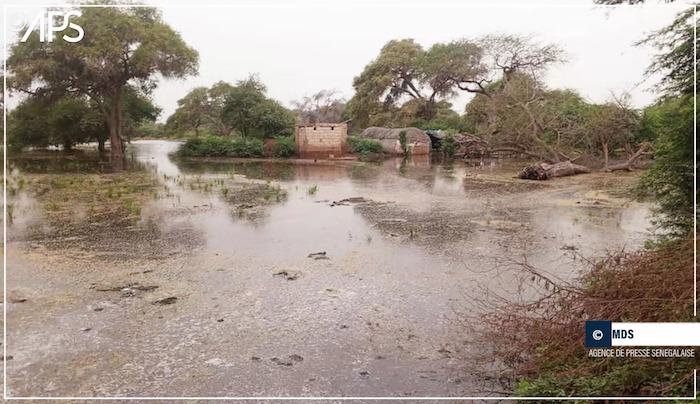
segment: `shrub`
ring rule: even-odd
[[[260,157],[264,155],[263,140],[254,138],[230,137],[205,136],[201,137],[188,139],[178,150],[179,155],[187,157]]]
[[[445,158],[450,159],[454,158],[456,152],[459,147],[459,143],[456,140],[453,135],[446,135],[442,140],[441,145],[441,149]]]
[[[352,153],[357,154],[364,156],[372,154],[376,154],[385,153],[381,143],[375,139],[371,139],[361,138],[352,136],[348,138],[348,144],[349,148]]]
[[[276,157],[285,158],[291,157],[296,155],[297,153],[294,136],[279,136],[275,138],[276,143],[274,146],[272,151],[272,155]]]
[[[637,395],[660,396],[674,396],[691,395],[693,370],[700,365],[700,358],[659,358],[648,360],[630,357],[589,358],[584,337],[585,319],[604,319],[616,322],[695,322],[693,315],[693,250],[694,242],[692,234],[685,238],[667,243],[655,250],[633,253],[620,252],[609,256],[591,266],[576,283],[561,282],[544,275],[526,263],[517,264],[529,275],[521,280],[520,288],[532,287],[539,291],[527,299],[508,302],[485,301],[478,304],[490,305],[489,313],[479,316],[477,320],[473,314],[465,314],[465,332],[471,332],[471,343],[490,347],[474,354],[476,362],[490,367],[500,363],[502,374],[509,374],[513,381],[517,381],[516,394],[520,396],[632,396]]]
[[[404,156],[406,156],[409,154],[408,145],[407,133],[406,130],[402,130],[399,134],[399,139],[402,150]]]

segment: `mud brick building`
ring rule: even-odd
[[[326,158],[339,157],[347,153],[347,123],[318,123],[314,124],[297,125],[295,129],[295,139],[297,150],[302,158]]]

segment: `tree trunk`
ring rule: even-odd
[[[64,151],[71,151],[72,149],[72,142],[69,140],[65,140],[63,144],[63,147]]]
[[[607,142],[603,142],[602,145],[604,160],[604,168],[607,168],[609,164],[609,152],[608,147],[609,147]]]
[[[98,150],[100,153],[100,154],[104,153],[105,149],[105,139],[98,139]]]
[[[638,150],[626,161],[622,163],[616,164],[610,166],[606,165],[601,171],[609,172],[623,170],[631,171],[633,166],[637,159],[644,155],[646,151],[650,146],[649,142],[645,141],[640,145]]]
[[[593,172],[587,167],[574,164],[570,161],[566,161],[553,164],[541,163],[526,167],[522,170],[518,177],[522,179],[540,180],[544,180],[552,178]],[[645,154],[646,150],[650,147],[649,143],[645,141],[640,146],[638,150],[625,162],[608,166],[607,165],[599,171],[608,172],[620,170],[627,170],[631,171],[632,166],[636,160]],[[604,147],[604,153],[605,151],[607,147]]]
[[[574,164],[570,161],[563,162],[559,162],[554,164],[541,163],[524,168],[518,176],[520,179],[543,180],[558,177],[568,176],[585,173],[591,173],[590,169],[584,166]]]
[[[111,158],[120,160],[123,156],[122,137],[121,107],[120,93],[118,93],[113,97],[110,109],[110,114],[108,118],[108,124],[110,132],[110,142]]]

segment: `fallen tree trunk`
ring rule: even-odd
[[[616,171],[624,170],[631,171],[634,163],[637,159],[644,155],[646,151],[651,145],[645,141],[641,143],[639,149],[626,161],[622,163],[611,165],[604,167],[601,171],[609,172]]]
[[[540,163],[530,166],[524,168],[517,177],[521,179],[540,180],[546,180],[551,178],[575,175],[578,174],[591,173],[593,170],[585,166],[575,164],[571,161],[565,161],[552,164],[546,163]],[[640,146],[638,150],[626,161],[622,163],[607,166],[599,170],[602,172],[609,172],[623,170],[631,171],[634,163],[637,159],[646,154],[646,150],[650,147],[649,143],[645,141]]]
[[[521,179],[540,180],[544,180],[556,177],[560,177],[586,173],[591,173],[590,169],[584,166],[574,164],[570,161],[566,161],[553,164],[541,163],[531,166],[525,167],[518,176]]]

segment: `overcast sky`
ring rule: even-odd
[[[568,53],[569,63],[551,68],[546,81],[550,87],[575,89],[592,102],[604,102],[612,92],[630,91],[635,105],[641,107],[652,102],[657,96],[648,90],[655,80],[644,81],[643,74],[654,53],[654,49],[632,45],[650,32],[669,24],[686,3],[615,8],[595,6],[588,0],[549,0],[527,5],[503,1],[443,1],[439,5],[424,1],[385,1],[372,4],[352,1],[296,2],[208,1],[208,6],[196,5],[198,1],[163,0],[147,3],[162,5],[163,17],[200,55],[199,76],[177,81],[162,81],[154,94],[155,102],[163,108],[162,121],[176,109],[176,101],[196,86],[209,86],[219,80],[234,82],[256,72],[268,88],[268,95],[289,106],[291,101],[324,89],[336,89],[348,100],[353,94],[352,81],[372,59],[376,58],[382,46],[391,39],[413,38],[425,48],[435,43],[461,38],[471,38],[490,33],[507,33],[533,35],[540,41],[557,43]],[[23,14],[33,18],[39,9],[24,5],[6,7],[8,41],[16,36],[11,27]],[[462,112],[469,96],[465,94],[452,100],[455,110]],[[48,4],[30,0],[23,4]]]

